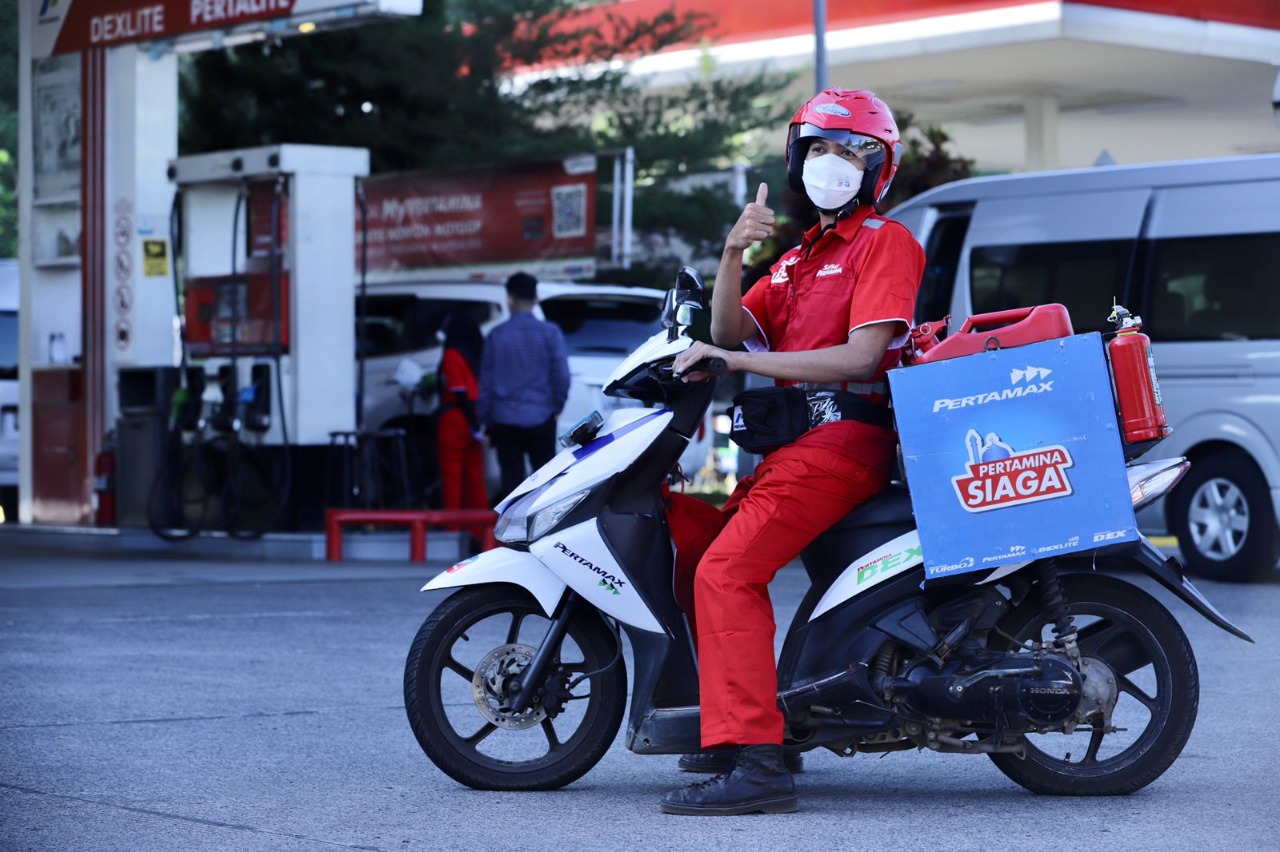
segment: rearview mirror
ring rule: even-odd
[[[670,290],[665,294],[661,311],[660,320],[662,327],[669,329],[675,326],[679,319],[677,311],[676,291]]]
[[[705,308],[705,288],[700,274],[690,266],[682,266],[677,275],[675,287],[667,292],[664,300],[661,318],[662,325],[669,330],[669,338],[674,340],[678,333],[678,326],[689,326],[693,320],[692,311]]]
[[[676,277],[674,292],[677,307],[683,305],[698,309],[705,307],[705,285],[697,270],[689,266],[682,266]]]

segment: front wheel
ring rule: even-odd
[[[1025,735],[1025,757],[1004,753],[989,755],[997,767],[1016,783],[1038,794],[1096,796],[1129,794],[1147,785],[1166,771],[1180,753],[1190,735],[1197,713],[1199,692],[1197,666],[1187,638],[1173,616],[1149,594],[1115,578],[1091,573],[1061,575],[1061,585],[1077,631],[1081,656],[1090,662],[1099,660],[1115,701],[1108,727],[1100,710],[1069,734],[1050,732]],[[1049,616],[1028,601],[1011,612],[1001,628],[1022,644],[1030,641],[1053,642],[1053,631]]]
[[[512,791],[558,789],[580,778],[602,758],[620,729],[626,697],[626,673],[617,638],[598,614],[582,606],[570,623],[565,638],[541,688],[544,696],[531,708],[519,714],[511,706],[511,686],[519,682],[551,624],[530,594],[512,585],[461,589],[441,603],[420,628],[408,654],[404,682],[405,705],[409,721],[420,746],[436,766],[458,782],[475,789]]]

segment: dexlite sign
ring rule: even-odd
[[[293,0],[189,0],[178,9],[179,14],[186,13],[185,20],[175,21],[173,12],[166,15],[166,4],[160,3],[98,14],[89,18],[89,46],[95,46],[159,38],[177,33],[256,20],[263,18],[289,15],[292,11]]]
[[[890,375],[895,414],[928,577],[933,578],[1068,553],[1109,542],[1136,540],[1137,536],[1111,388],[1100,336],[1095,332],[893,370]]]
[[[336,14],[416,14],[421,8],[419,0],[371,0],[365,3],[346,0],[37,0],[38,6],[33,32],[32,55],[37,58],[135,42],[168,40],[205,30],[246,31],[266,28],[269,22],[287,18],[330,17]]]

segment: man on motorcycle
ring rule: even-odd
[[[789,186],[811,198],[821,220],[743,296],[741,282],[743,251],[771,235],[774,218],[763,183],[727,236],[713,292],[711,331],[715,346],[697,342],[673,361],[677,375],[704,359],[722,357],[729,371],[750,371],[819,395],[801,397],[809,412],[809,429],[766,454],[753,477],[744,478],[726,505],[727,524],[699,562],[695,583],[703,754],[682,758],[683,768],[718,773],[712,780],[671,792],[660,803],[665,813],[718,815],[794,811],[798,806],[793,780],[782,750],[783,717],[776,703],[775,626],[767,587],[775,575],[823,531],[887,485],[894,467],[896,440],[887,412],[886,371],[897,365],[911,326],[916,294],[925,263],[924,252],[906,228],[874,213],[874,204],[885,196],[903,151],[900,135],[889,108],[873,92],[828,88],[805,103],[791,120],[786,147]]]

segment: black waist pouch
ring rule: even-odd
[[[730,438],[742,449],[748,452],[762,454],[795,441],[811,429],[827,423],[851,419],[888,429],[892,423],[887,408],[873,404],[847,391],[831,390],[807,391],[798,387],[769,387],[746,391],[735,396],[728,413],[731,421]]]
[[[735,396],[729,414],[731,422],[730,437],[739,447],[748,452],[761,454],[794,441],[808,430],[808,414],[803,391],[792,387],[768,387],[746,391]]]

